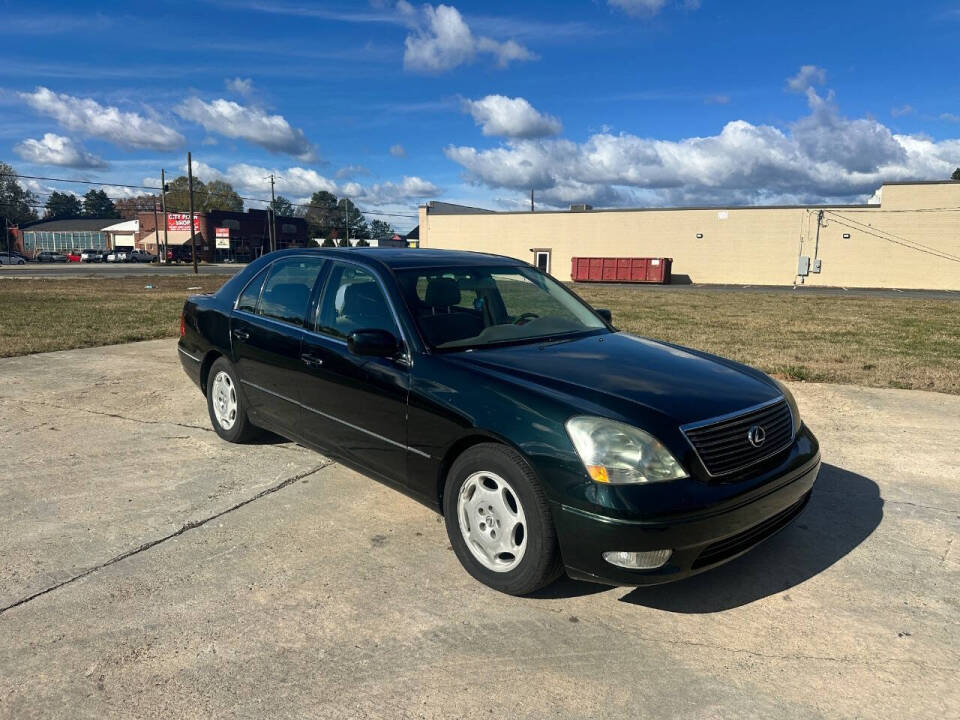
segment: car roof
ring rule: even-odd
[[[398,269],[477,266],[511,266],[526,265],[523,261],[506,256],[477,252],[439,249],[397,248],[369,248],[308,248],[308,252],[318,252],[333,258],[339,257],[359,261],[366,261],[393,269]],[[272,257],[280,257],[286,254],[303,254],[304,248],[278,251],[268,255]]]

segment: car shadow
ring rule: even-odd
[[[869,537],[879,525],[883,516],[883,502],[876,484],[867,477],[824,463],[808,506],[787,528],[747,553],[725,565],[676,583],[636,588],[622,597],[621,601],[676,613],[692,614],[717,612],[742,606],[794,587],[832,566]]]

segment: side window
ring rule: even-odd
[[[339,338],[345,338],[352,332],[362,329],[382,329],[400,337],[388,303],[374,276],[362,267],[337,262],[333,266],[320,303],[316,327],[317,331]]]
[[[256,314],[273,319],[299,326],[304,325],[304,318],[312,291],[324,262],[323,258],[292,258],[275,262],[271,267],[269,275],[264,284]]]
[[[255,313],[261,290],[269,268],[265,268],[251,281],[243,291],[240,296],[237,303],[236,309],[251,313]]]

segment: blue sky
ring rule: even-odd
[[[0,0],[5,35],[0,54],[0,157],[25,174],[101,180],[116,197],[127,192],[109,183],[155,184],[161,167],[178,175],[190,149],[200,178],[227,178],[247,197],[267,197],[269,172],[278,174],[278,192],[297,201],[322,188],[353,197],[361,207],[386,212],[399,229],[409,228],[417,204],[433,199],[507,209],[525,207],[532,186],[541,206],[563,207],[572,202],[630,206],[867,200],[883,180],[945,179],[960,162],[960,2],[722,2],[715,0],[581,0],[565,2],[457,2],[448,6],[399,2],[309,2],[305,0],[221,0],[162,3],[16,3]],[[30,186],[39,191],[83,187],[38,180]]]

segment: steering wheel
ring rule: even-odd
[[[536,313],[530,312],[526,312],[517,317],[512,323],[519,326],[527,323],[525,322],[534,319],[538,319],[540,316]]]

